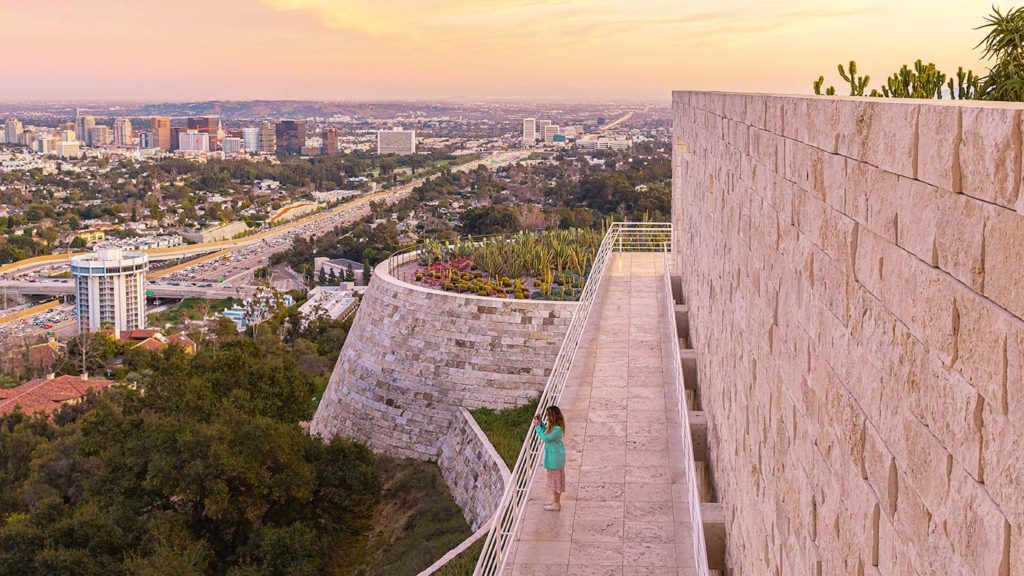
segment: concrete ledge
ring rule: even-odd
[[[726,520],[725,507],[720,503],[701,503],[701,512],[708,558],[709,569],[722,571],[726,570]]]

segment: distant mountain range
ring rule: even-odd
[[[571,103],[550,103],[471,101],[443,101],[439,102],[397,101],[330,102],[295,100],[213,100],[215,101],[150,103],[136,102],[0,102],[0,115],[24,115],[28,117],[73,117],[76,107],[89,114],[102,117],[128,116],[133,117],[168,116],[177,118],[194,116],[217,115],[229,120],[246,120],[329,117],[337,115],[361,118],[407,118],[415,116],[463,118],[467,120],[492,116],[498,111],[511,116],[526,115],[541,111],[592,110],[611,110],[619,106],[634,108],[637,103],[625,104],[589,102]]]

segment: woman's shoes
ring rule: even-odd
[[[560,504],[550,503],[544,505],[543,509],[546,511],[559,511],[562,509],[561,508]]]

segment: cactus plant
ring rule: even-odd
[[[852,59],[849,63],[849,74],[844,68],[842,64],[838,64],[838,71],[843,80],[850,84],[850,96],[863,96],[865,88],[870,81],[870,76],[857,76],[857,64]]]

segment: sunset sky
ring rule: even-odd
[[[206,99],[314,99],[325,100],[475,98],[502,99],[668,99],[672,89],[715,89],[805,93],[820,73],[841,89],[835,65],[853,58],[876,85],[903,64],[921,58],[953,73],[958,65],[985,71],[974,48],[983,33],[976,30],[992,3],[961,0],[719,0],[715,2],[681,0],[0,0],[0,28],[5,36],[0,53],[0,100],[59,99],[191,100]]]

